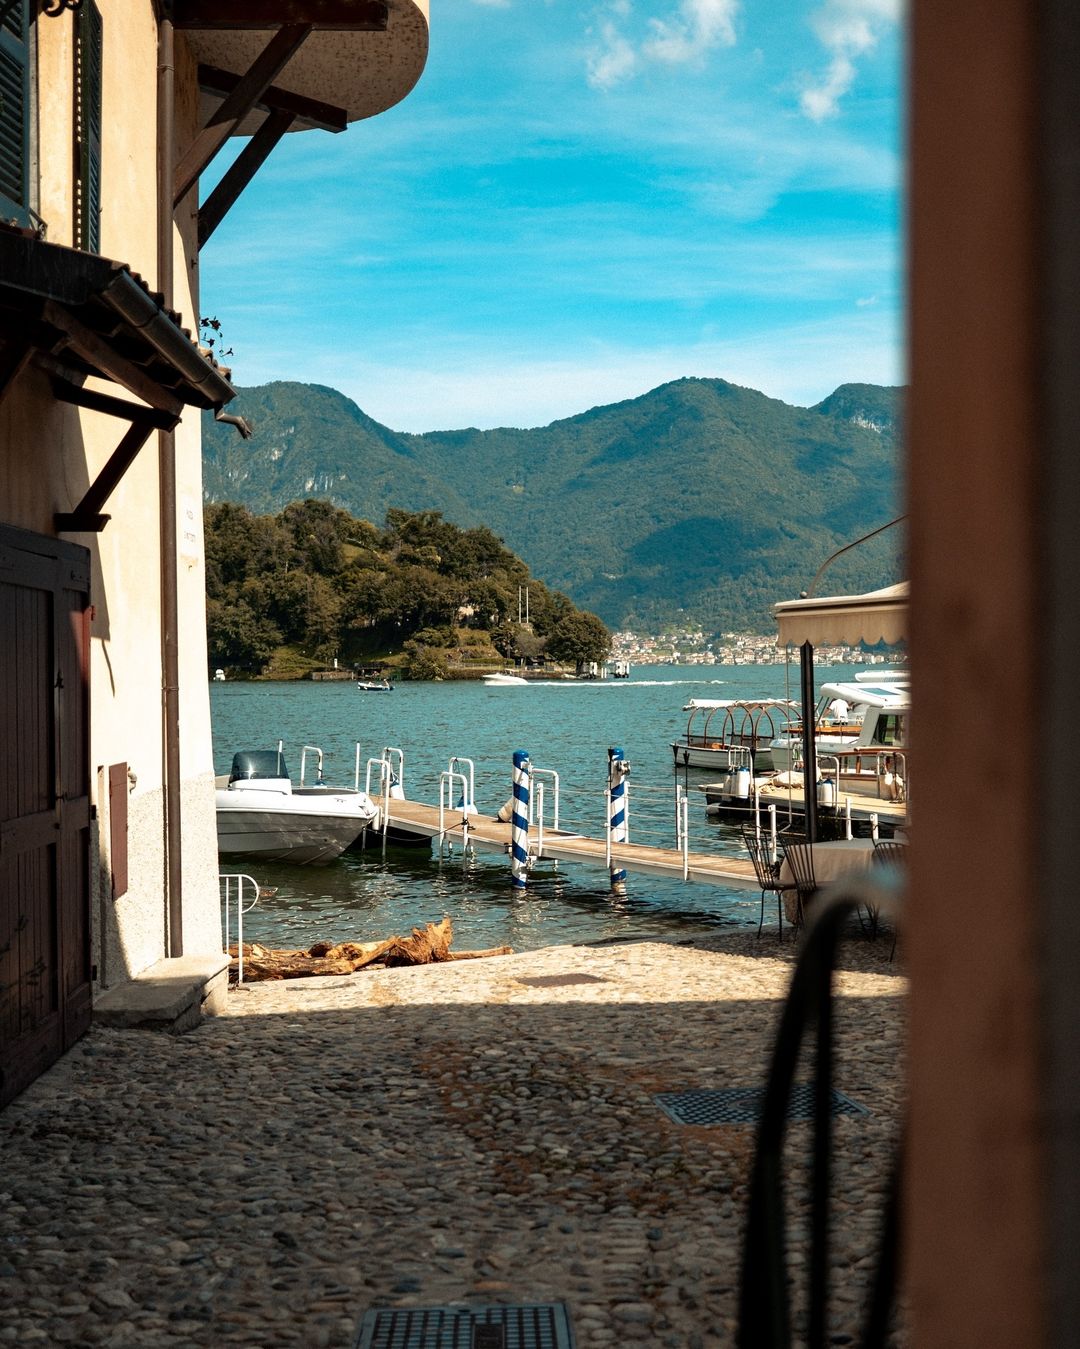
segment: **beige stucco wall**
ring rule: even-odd
[[[91,794],[95,810],[92,927],[99,981],[114,983],[165,956],[168,942],[165,882],[158,444],[152,435],[103,509],[112,519],[101,534],[71,536],[91,550],[93,619],[91,634]],[[177,496],[180,730],[184,953],[193,956],[220,950],[220,934],[205,620],[200,413],[191,409],[176,430],[174,458]],[[97,0],[103,24],[103,105],[101,163],[101,253],[128,264],[153,289],[157,289],[157,24],[151,0]],[[73,509],[115,449],[128,424],[54,401],[45,375],[28,367],[0,404],[0,521],[52,535],[54,513]],[[73,15],[65,13],[35,23],[37,90],[37,208],[53,244],[73,243]],[[398,12],[390,30],[400,38],[388,55],[382,42],[374,44],[381,79],[397,83],[385,105],[405,95],[422,67],[427,48],[427,0]],[[175,213],[173,307],[190,331],[198,332],[197,197],[193,191]],[[114,900],[109,842],[108,766],[128,764],[128,891]],[[176,154],[188,147],[199,126],[195,60],[187,37],[176,35]],[[315,86],[334,76],[364,79],[333,42],[321,60],[305,55]]]
[[[90,548],[92,557],[91,702],[91,793],[96,812],[92,930],[99,982],[114,984],[167,954],[167,907],[165,892],[158,443],[153,434],[103,509],[112,519],[101,534],[68,536]],[[184,922],[184,953],[199,954],[221,949],[205,633],[205,576],[202,554],[200,413],[187,410],[175,434],[179,553],[178,579]],[[153,289],[157,284],[156,193],[157,26],[149,0],[98,0],[103,26],[101,252],[128,264]],[[9,452],[0,456],[0,519],[41,533],[53,534],[53,512],[72,509],[127,430],[124,422],[54,402],[45,376],[28,368],[0,407],[0,439]],[[39,209],[51,242],[71,245],[73,236],[72,129],[73,17],[67,14],[37,23]],[[127,762],[135,777],[128,801],[129,886],[125,895],[112,898],[107,767]],[[179,213],[186,238],[176,231],[173,305],[190,331],[197,331],[197,256],[192,209]],[[177,140],[185,145],[195,130],[194,69],[182,40],[178,39]],[[114,386],[100,385],[110,393],[131,397]]]

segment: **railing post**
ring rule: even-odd
[[[621,747],[613,746],[608,749],[609,758],[608,781],[609,806],[608,811],[608,856],[611,891],[616,894],[626,894],[626,870],[614,859],[613,849],[616,844],[625,843],[628,836],[626,796],[626,779],[630,770]]]
[[[537,848],[537,858],[543,858],[544,831],[544,782],[538,782],[536,790]]]
[[[516,891],[525,889],[527,882],[528,852],[528,824],[530,797],[530,758],[525,750],[515,750],[513,754],[513,800],[511,824],[511,860],[512,888]]]
[[[682,817],[681,823],[682,827],[682,869],[684,882],[688,880],[689,872],[689,805],[687,797],[684,792],[681,803]]]

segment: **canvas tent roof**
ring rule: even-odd
[[[773,606],[779,627],[777,644],[801,646],[806,643],[816,646],[831,644],[885,643],[894,644],[907,638],[908,628],[909,583],[905,581],[883,589],[859,595],[828,596],[789,601]]]

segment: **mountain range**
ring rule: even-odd
[[[544,581],[614,626],[653,630],[685,619],[719,630],[771,631],[771,605],[799,595],[828,554],[901,514],[898,468],[903,389],[847,383],[812,408],[794,406],[720,379],[684,377],[643,395],[540,427],[398,433],[373,420],[343,394],[325,386],[283,382],[242,389],[231,409],[251,421],[255,438],[246,442],[207,415],[204,427],[204,490],[208,502],[234,501],[258,513],[277,512],[294,499],[324,498],[360,517],[381,524],[387,509],[436,510],[459,527],[489,526]],[[837,593],[877,587],[898,579],[903,538],[892,529],[836,561],[817,593]]]

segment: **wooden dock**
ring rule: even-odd
[[[865,824],[875,815],[879,822],[893,829],[907,825],[908,807],[906,801],[894,801],[865,794],[841,792],[837,806],[831,807],[819,806],[819,819],[845,821],[847,800],[851,802],[851,818],[854,823]],[[797,790],[761,788],[758,795],[762,828],[768,828],[769,805],[775,805],[779,827],[783,828],[792,820],[799,826],[803,825],[805,813],[801,789]],[[748,800],[721,805],[713,804],[706,806],[706,814],[710,819],[737,823],[754,822],[753,804]]]
[[[612,858],[622,869],[671,879],[758,890],[758,882],[750,860],[692,852],[685,856],[679,849],[628,843],[613,846]],[[550,860],[585,863],[607,868],[607,841],[567,831],[544,828],[542,834],[535,825],[529,829],[529,853],[533,861]],[[390,797],[387,823],[390,828],[417,838],[438,838],[441,832],[439,807]],[[467,843],[476,848],[509,854],[512,827],[492,816],[477,813],[468,816]],[[465,829],[460,808],[445,811],[443,838],[459,847],[465,842]],[[372,800],[380,807],[380,821],[385,801],[373,794]],[[377,846],[378,836],[373,833],[368,846]]]

